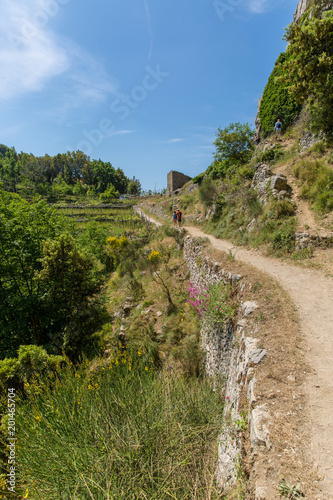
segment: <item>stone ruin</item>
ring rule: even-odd
[[[169,196],[174,193],[181,188],[189,181],[191,180],[191,177],[190,177],[179,172],[171,170],[167,175],[167,195]]]

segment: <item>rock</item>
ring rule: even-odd
[[[267,355],[267,351],[263,349],[256,349],[249,354],[249,358],[254,364],[258,364],[265,359]]]
[[[268,428],[270,419],[270,415],[267,408],[266,404],[259,406],[252,410],[251,415],[250,438],[251,444],[254,449],[260,446],[265,446],[268,450],[272,447],[269,438],[269,432]]]
[[[255,500],[266,500],[270,497],[268,497],[268,493],[267,488],[262,486],[258,486],[257,488],[256,486],[255,496]]]
[[[250,381],[248,385],[248,390],[247,394],[249,403],[250,406],[254,404],[256,401],[255,392],[254,392],[256,384],[254,376]]]
[[[254,217],[249,224],[247,226],[247,228],[246,228],[248,232],[254,231],[253,230],[255,227],[256,220]]]
[[[287,182],[287,177],[280,173],[274,175],[270,168],[267,164],[263,163],[259,163],[255,165],[256,171],[252,182],[252,186],[257,192],[260,199],[263,203],[266,203],[268,195],[271,192],[273,196],[279,198],[288,197],[290,198],[292,191],[292,189]],[[252,229],[250,225],[249,230]],[[251,226],[253,221],[250,222]]]
[[[156,316],[158,317],[160,317],[164,314],[160,311],[157,311]]]
[[[304,14],[310,2],[310,0],[300,0],[296,8],[293,19],[293,23],[296,23]]]
[[[296,381],[296,379],[294,375],[289,375],[287,378],[287,380],[291,383],[295,383]]]
[[[248,316],[258,308],[258,305],[253,301],[246,301],[242,306],[242,311],[244,316],[246,317]]]
[[[283,191],[281,190],[287,191],[289,186],[288,185],[286,176],[285,176],[282,174],[278,173],[278,174],[271,176],[270,182],[271,188],[279,191]]]

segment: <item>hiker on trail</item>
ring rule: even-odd
[[[178,209],[177,211],[177,215],[178,225],[180,228],[181,224],[182,216],[182,212]]]
[[[174,226],[178,225],[177,224],[177,214],[176,210],[174,210],[173,217]]]
[[[275,124],[274,131],[275,129],[275,136],[276,138],[281,135],[282,126],[282,122],[281,122],[280,118],[278,118],[276,123]]]

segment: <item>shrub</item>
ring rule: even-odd
[[[193,178],[192,181],[195,184],[201,184],[202,180],[203,182],[204,177],[206,174],[206,172],[204,172],[200,174]]]
[[[277,148],[273,148],[269,149],[262,153],[258,159],[259,162],[270,163],[275,163],[279,160],[284,156],[284,152],[279,148],[275,147]]]
[[[199,198],[207,208],[208,207],[210,206],[214,203],[216,199],[218,194],[218,190],[216,185],[211,178],[206,178],[202,183],[199,189]]]
[[[295,249],[295,222],[292,220],[287,220],[282,223],[279,228],[272,232],[270,239],[271,240],[272,248],[275,250],[290,253]]]

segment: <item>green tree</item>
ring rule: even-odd
[[[3,186],[5,190],[13,192],[17,192],[17,185],[20,179],[20,166],[15,148],[7,149],[5,157],[1,159],[0,166],[0,179],[3,183]]]
[[[46,202],[39,201],[31,204],[23,200],[17,195],[0,191],[0,343],[0,356],[13,355],[21,344],[44,344],[47,340],[47,333],[51,327],[50,311],[48,311],[43,300],[46,290],[37,278],[37,272],[42,268],[41,261],[43,253],[43,241],[54,237],[61,232],[68,222],[58,216],[47,206]]]
[[[64,348],[72,357],[86,347],[90,341],[92,333],[97,330],[103,318],[103,308],[93,296],[99,291],[100,284],[95,271],[94,261],[78,249],[73,238],[63,233],[71,227],[70,222],[48,207],[46,202],[40,201],[30,204],[14,194],[0,191],[0,358],[14,356],[21,344],[34,344],[46,347],[57,354]]]
[[[229,173],[233,173],[240,166],[246,163],[250,160],[254,147],[253,140],[255,132],[248,123],[244,124],[238,123],[231,123],[229,126],[223,129],[219,128],[216,135],[216,139],[214,143],[216,150],[214,154],[214,161],[207,171],[208,175],[213,178],[226,176]]]
[[[98,278],[92,258],[84,252],[79,250],[73,237],[68,234],[62,234],[57,237],[44,243],[43,250],[42,268],[37,277],[47,290],[45,297],[47,306],[54,311],[53,320],[58,326],[57,336],[52,337],[53,344],[57,344],[58,350],[64,349],[68,355],[76,355],[86,346],[95,330],[99,326],[103,311],[98,301],[92,299],[100,290],[101,283]]]
[[[113,184],[109,183],[107,186],[106,190],[100,195],[100,199],[104,202],[108,202],[114,200],[114,199],[119,197],[119,193],[115,188]]]
[[[136,195],[140,193],[141,189],[141,185],[139,181],[135,180],[131,180],[133,181],[130,181],[127,187],[127,193],[132,195]]]

